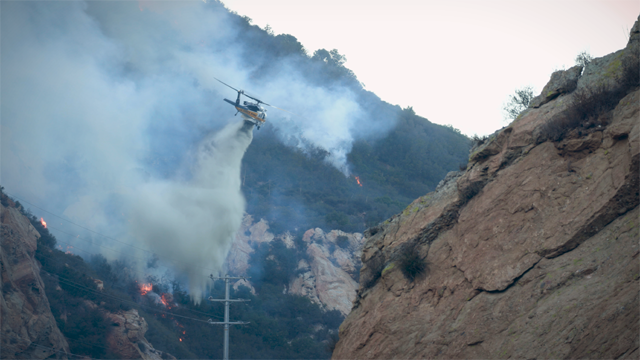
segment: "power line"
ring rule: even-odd
[[[33,343],[32,342],[29,346],[33,345],[34,346],[48,349],[53,350],[57,353],[63,353],[67,355],[68,357],[69,355],[74,356],[80,358],[86,358],[86,355],[73,354],[73,353],[65,351],[66,350],[60,349],[62,350],[57,350],[54,348],[48,347],[46,346]]]
[[[127,254],[123,252],[106,247],[101,245],[95,244],[90,240],[82,238],[78,235],[74,237],[74,234],[71,234],[62,230],[49,225],[45,228],[48,229],[51,233],[51,230],[54,230],[63,234],[70,236],[71,238],[81,240],[95,246],[115,252],[119,254],[130,256],[130,254]],[[61,242],[71,246],[76,246],[73,244],[63,242]],[[86,252],[90,254],[93,254],[88,251],[84,250]],[[138,259],[142,259],[143,258],[135,257]]]

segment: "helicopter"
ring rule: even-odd
[[[244,119],[244,120],[255,124],[259,131],[261,125],[265,123],[267,115],[267,110],[262,107],[261,104],[279,109],[285,111],[286,110],[275,107],[245,93],[244,90],[238,90],[216,78],[221,83],[229,87],[238,93],[237,98],[235,102],[225,98],[224,100],[235,107],[237,110],[236,116],[239,112]],[[244,101],[241,104],[241,95],[243,95],[255,101],[256,102]]]

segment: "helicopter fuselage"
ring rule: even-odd
[[[254,123],[259,126],[265,123],[266,115],[266,110],[261,107],[257,104],[245,101],[244,104],[240,104],[239,101],[233,101],[225,98],[224,100],[234,106],[237,110],[243,117],[246,120]]]

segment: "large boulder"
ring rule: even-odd
[[[543,89],[540,95],[531,100],[530,107],[537,108],[544,104],[545,104],[563,94],[570,93],[576,89],[579,79],[583,70],[583,66],[577,65],[567,70],[561,70],[553,73],[550,80]]]
[[[111,351],[123,359],[140,359],[149,360],[176,359],[172,355],[155,349],[144,336],[148,329],[148,325],[143,317],[139,316],[137,310],[133,309],[126,311],[119,311],[116,313],[105,312],[105,317],[111,321],[112,329],[107,338],[107,343]]]
[[[350,312],[359,282],[353,279],[360,267],[358,259],[363,238],[361,234],[348,234],[338,230],[334,230],[325,234],[321,229],[309,229],[302,238],[307,245],[306,251],[311,263],[301,260],[298,269],[300,275],[290,283],[289,292],[308,297],[313,301],[318,303],[328,310],[339,310],[344,316]]]

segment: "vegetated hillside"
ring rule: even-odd
[[[323,160],[327,154],[320,151],[305,153],[283,144],[281,137],[269,122],[254,134],[254,139],[243,160],[243,189],[248,201],[248,212],[256,217],[268,219],[274,233],[320,227],[326,230],[338,229],[350,232],[361,231],[400,211],[416,197],[433,190],[446,173],[467,162],[469,139],[453,128],[434,124],[415,114],[411,108],[404,109],[387,103],[371,92],[364,89],[354,73],[345,66],[346,58],[337,51],[321,49],[309,55],[294,36],[285,34],[277,35],[251,24],[251,19],[231,13],[231,17],[240,30],[235,41],[245,56],[240,57],[245,68],[254,69],[251,73],[252,80],[269,84],[281,76],[283,63],[303,75],[307,82],[327,89],[342,87],[353,93],[363,112],[357,126],[355,143],[348,159],[353,174],[349,179]],[[224,12],[223,5],[214,1],[210,6]],[[358,186],[354,176],[359,177],[363,187]],[[269,116],[279,116],[275,109]],[[308,97],[310,104],[318,100]]]
[[[220,358],[222,354],[223,327],[209,324],[207,320],[222,321],[224,314],[224,303],[204,301],[199,305],[195,305],[189,295],[174,281],[150,277],[144,282],[136,281],[135,264],[120,260],[108,262],[103,256],[83,254],[91,261],[85,261],[73,252],[82,251],[79,247],[61,251],[57,240],[41,223],[39,219],[1,193],[3,220],[10,207],[22,220],[21,227],[30,226],[40,236],[33,236],[34,243],[30,269],[42,278],[22,284],[28,266],[24,265],[10,274],[3,272],[3,284],[17,281],[18,285],[4,285],[5,305],[2,309],[4,319],[19,319],[12,304],[20,303],[18,293],[27,292],[26,296],[34,309],[51,308],[49,324],[13,324],[14,328],[28,327],[28,331],[11,333],[6,345],[19,344],[6,349],[7,358],[18,357],[40,358],[41,354],[58,358],[74,355],[96,358],[171,358],[168,354],[180,358]],[[344,317],[337,311],[326,311],[303,296],[282,293],[282,288],[295,273],[294,254],[279,242],[273,242],[254,255],[248,273],[261,275],[252,280],[259,292],[255,295],[242,285],[232,291],[231,297],[251,300],[246,303],[233,303],[231,310],[231,321],[249,321],[247,325],[232,327],[230,345],[231,358],[273,359],[329,358],[331,353],[330,344],[335,344],[337,329]],[[4,222],[3,231],[13,236],[15,242],[7,245],[17,248],[26,240],[18,236],[24,232],[13,223]],[[205,297],[224,298],[224,283],[218,280]],[[13,257],[15,252],[3,249],[3,269],[9,269],[18,259]],[[56,326],[67,340],[56,340]],[[47,314],[38,314],[43,319],[47,319]]]
[[[582,65],[554,73],[539,97],[510,125],[473,147],[466,171],[450,173],[436,190],[415,200],[405,211],[366,231],[359,291],[352,310],[340,327],[340,338],[332,357],[338,359],[442,358],[446,359],[549,358],[637,359],[640,351],[639,245],[640,153],[640,17],[633,27],[627,48],[590,62],[582,72]]]
[[[375,140],[361,140],[355,143],[348,157],[353,176],[347,177],[324,161],[322,153],[305,154],[282,144],[268,126],[259,132],[244,157],[242,175],[243,189],[248,201],[247,212],[258,218],[269,220],[273,233],[298,230],[305,231],[310,228],[319,227],[326,230],[337,229],[349,232],[362,231],[400,211],[416,197],[434,189],[447,172],[454,170],[467,161],[469,142],[468,138],[451,128],[434,124],[416,115],[410,108],[398,113],[398,124],[386,137]],[[356,175],[362,185],[357,184]]]

